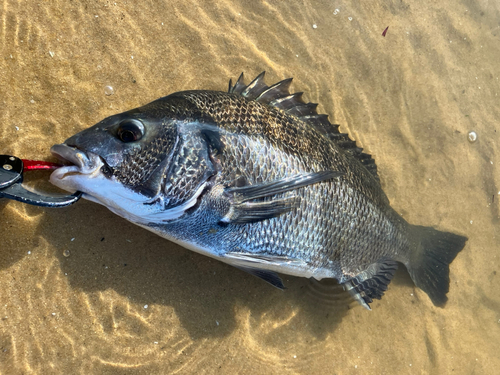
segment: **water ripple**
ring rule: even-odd
[[[470,235],[469,247],[452,263],[450,300],[446,309],[435,309],[422,293],[403,283],[391,283],[391,291],[368,312],[357,306],[336,282],[289,279],[284,293],[267,289],[261,282],[228,267],[190,253],[142,231],[94,205],[83,203],[56,212],[1,201],[0,274],[0,373],[253,373],[352,373],[407,373],[411,368],[426,373],[493,373],[500,365],[497,352],[499,288],[497,272],[498,212],[499,169],[498,158],[499,79],[498,24],[500,13],[497,2],[460,2],[452,5],[425,2],[273,1],[184,1],[136,3],[128,1],[99,2],[3,0],[0,17],[0,151],[28,158],[50,158],[48,147],[114,113],[136,107],[175,91],[191,89],[226,89],[228,80],[243,71],[248,79],[266,69],[268,83],[294,76],[293,90],[304,91],[307,100],[320,103],[319,108],[375,156],[385,190],[397,210],[410,221]],[[470,145],[465,136],[470,129],[478,133],[478,141]],[[107,97],[105,86],[113,86],[115,94]],[[390,24],[386,37],[380,34]]]

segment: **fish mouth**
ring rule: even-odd
[[[91,178],[101,174],[100,170],[104,163],[99,155],[89,152],[85,152],[75,147],[64,144],[58,144],[51,147],[51,153],[66,164],[70,164],[57,169],[51,174],[50,181],[55,185],[69,191],[81,190],[72,182],[72,177],[82,177]]]
[[[88,168],[86,166],[90,165],[90,160],[88,156],[82,151],[74,147],[69,146],[65,144],[55,144],[50,150],[53,155],[64,162],[68,162],[79,168],[83,170]]]

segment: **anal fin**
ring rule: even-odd
[[[351,295],[355,299],[364,307],[369,310],[371,310],[369,303],[373,302],[373,299],[381,299],[394,275],[397,268],[397,262],[390,260],[380,260],[379,262],[371,264],[367,269],[344,283],[344,287]]]

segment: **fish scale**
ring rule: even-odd
[[[425,291],[436,306],[444,306],[449,288],[449,265],[465,244],[466,237],[409,224],[392,209],[382,189],[374,160],[324,115],[317,113],[317,104],[303,102],[302,93],[289,93],[291,78],[267,87],[263,72],[247,86],[242,77],[225,92],[197,90],[175,93],[139,108],[113,116],[53,147],[54,154],[66,160],[78,160],[80,173],[75,173],[75,166],[62,168],[53,173],[51,181],[63,189],[83,191],[86,198],[102,204],[131,221],[187,248],[228,263],[283,289],[283,284],[276,272],[305,277],[337,279],[361,305],[368,308],[373,299],[380,299],[387,289],[399,262],[405,265],[416,285]]]
[[[267,163],[257,160],[258,169],[254,169],[254,179],[248,182],[252,184],[267,182],[266,176],[270,174],[269,179],[274,180],[287,176],[281,175],[271,167],[275,165],[282,166],[288,166],[289,174],[299,173],[303,172],[307,164],[309,170],[318,162],[312,163],[308,160],[303,162],[302,169],[294,168],[294,164],[290,162],[290,153],[286,147],[283,153],[286,157],[286,160],[273,160],[272,156],[275,153],[265,152]],[[274,115],[264,113],[264,111],[257,107],[260,115],[254,115],[252,111],[248,110],[248,115],[244,118],[240,118],[240,122],[236,124],[228,122],[226,117],[219,115],[216,119],[218,123],[223,125],[227,124],[227,131],[236,133],[236,129],[245,134],[255,135],[261,137],[265,133],[263,124],[267,125],[269,122],[265,117]],[[309,234],[312,227],[309,222],[306,227],[305,223],[308,222],[307,217],[301,220],[300,215],[302,212],[311,213],[310,206],[314,201],[321,201],[319,194],[312,194],[304,198],[305,205],[296,211],[299,219],[298,228],[299,232],[307,230]],[[372,259],[363,260],[363,257],[355,258],[351,257],[352,261],[343,265],[343,268],[347,274],[353,274],[358,268],[369,264],[374,261],[374,258],[378,258],[382,256],[384,252],[383,247],[375,252],[371,251]],[[292,137],[289,137],[290,130],[297,126],[291,120],[286,123],[279,126],[271,126],[271,129],[279,129],[287,134],[277,137],[277,132],[269,132],[265,134],[276,142],[276,139],[282,139],[285,144]],[[240,113],[238,106],[242,102],[238,100],[228,102],[226,97],[219,102],[213,98],[206,101],[207,105],[214,106],[229,105],[231,108],[236,107],[235,112]],[[235,162],[243,166],[238,168],[248,171],[247,160],[239,160],[228,152],[224,155],[227,159],[227,164],[232,166]],[[337,206],[343,211],[343,206],[332,200],[330,214],[339,218]],[[197,96],[190,94],[187,96],[194,101],[197,105],[201,105],[203,99],[199,97],[206,97],[210,94],[204,93]],[[318,166],[318,168],[328,169],[331,165],[339,162],[332,156],[331,160],[326,160],[323,166]],[[309,158],[314,160],[314,156],[318,155],[323,159],[327,153],[320,148],[319,152],[315,153]],[[320,243],[316,252],[322,252],[329,247],[326,244]],[[323,233],[316,233],[312,231],[319,238],[324,238],[324,242],[328,242],[328,236]],[[319,146],[321,141],[328,142],[317,135],[314,143]],[[275,122],[289,120],[284,116],[279,116],[278,118],[274,118]],[[336,195],[328,188],[325,195],[329,197]],[[255,228],[257,237],[265,236],[265,233],[260,233],[259,228]],[[236,152],[241,149],[240,145],[235,145],[230,150]],[[232,176],[226,179],[228,180],[221,183],[231,183],[236,177]],[[264,248],[259,250],[272,254],[273,249]],[[289,253],[300,253],[301,249],[292,248]],[[338,247],[338,253],[345,253],[346,248]],[[231,118],[231,112],[223,111],[221,113]],[[354,270],[350,263],[359,264]],[[306,259],[315,267],[319,265],[312,263],[312,259]],[[213,110],[207,108],[207,113],[213,113]],[[231,168],[227,168],[228,176],[231,172]],[[282,231],[285,229],[280,227],[275,231]],[[271,219],[274,221],[284,220],[282,218],[278,219]],[[244,231],[252,230],[245,227]],[[383,194],[380,189],[377,193]],[[353,207],[351,204],[346,209]],[[329,155],[335,155],[335,151]],[[310,187],[311,191],[316,187]],[[362,251],[357,254],[363,255]],[[309,150],[305,148],[304,152]],[[385,199],[381,198],[379,199],[385,201]],[[379,250],[382,254],[378,254]],[[256,154],[261,156],[261,153]],[[299,229],[304,226],[304,229]],[[254,110],[256,107],[252,107]],[[349,234],[345,234],[347,237]],[[330,146],[333,147],[332,143]]]

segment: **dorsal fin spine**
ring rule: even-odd
[[[292,82],[292,78],[288,78],[277,83],[267,88],[262,92],[256,100],[260,102],[263,102],[267,104],[273,100],[281,98],[290,95],[289,88]]]
[[[355,141],[351,140],[348,135],[339,132],[339,125],[330,123],[327,115],[317,113],[317,103],[306,103],[302,98],[302,92],[290,94],[289,89],[293,78],[285,79],[269,87],[264,82],[265,71],[263,71],[248,85],[244,83],[243,72],[239,77],[233,87],[231,79],[229,83],[228,93],[238,94],[248,99],[270,105],[298,118],[307,123],[332,141],[351,155],[359,160],[374,177],[378,180],[377,168],[375,162],[369,154],[363,153],[361,148],[357,147]]]
[[[241,95],[251,100],[257,100],[260,94],[266,90],[267,90],[267,86],[264,81],[264,78],[265,72],[261,72],[242,92]]]

